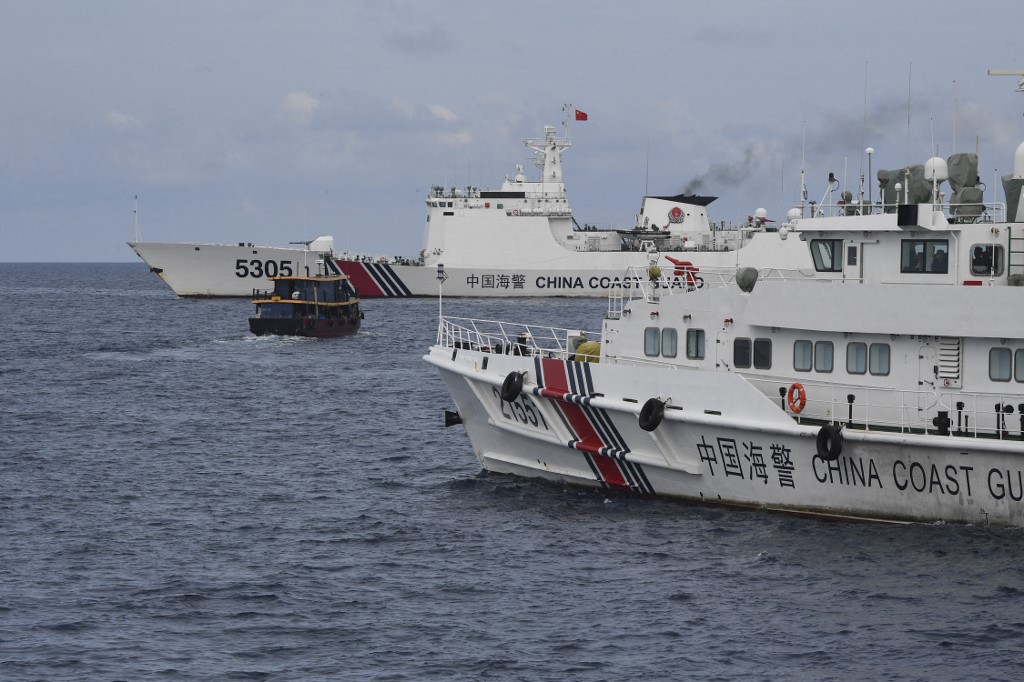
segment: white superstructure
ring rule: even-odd
[[[706,208],[716,197],[693,195],[645,196],[633,225],[621,230],[577,223],[570,207],[562,171],[562,154],[571,146],[567,138],[557,138],[554,126],[545,126],[543,138],[524,141],[534,153],[539,177],[530,181],[520,164],[498,190],[434,187],[426,201],[427,213],[423,249],[417,259],[340,255],[338,263],[364,296],[422,296],[435,294],[435,270],[442,264],[449,277],[445,293],[450,296],[548,296],[601,297],[627,276],[627,269],[656,263],[674,273],[678,267],[695,272],[703,267],[772,266],[784,268],[809,267],[806,251],[780,240],[761,209],[740,226],[711,223]]]

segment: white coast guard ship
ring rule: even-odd
[[[744,225],[733,228],[711,223],[706,208],[717,197],[686,195],[644,197],[634,225],[628,229],[607,229],[577,223],[570,208],[562,174],[562,153],[571,146],[567,137],[557,138],[554,126],[545,126],[542,139],[525,139],[525,145],[535,153],[535,164],[542,174],[538,180],[528,180],[521,165],[499,190],[434,188],[427,200],[427,217],[423,249],[416,260],[342,255],[336,261],[364,297],[436,295],[435,267],[442,263],[449,279],[445,287],[445,296],[540,296],[601,297],[625,277],[628,268],[645,266],[652,257],[675,273],[669,277],[681,283],[701,268],[750,265],[795,268],[811,266],[806,251],[778,239],[761,208]]]
[[[848,205],[812,218],[795,209],[779,233],[805,250],[815,265],[806,273],[747,268],[722,272],[703,271],[692,287],[674,287],[649,269],[635,288],[614,291],[600,333],[442,317],[437,340],[424,359],[438,368],[458,408],[446,421],[463,424],[483,469],[649,495],[665,495],[693,501],[863,519],[1024,525],[1024,287],[1024,143],[1017,149],[1014,174],[1004,178],[1007,204],[982,204],[974,154],[929,161],[922,184],[912,178],[922,167],[881,177],[884,195],[902,202],[852,212]],[[938,190],[949,166],[954,202],[944,206]],[[914,198],[923,185],[926,201]]]
[[[308,277],[318,275],[318,262],[322,260],[330,276],[341,276],[341,272],[331,258],[333,251],[333,236],[320,236],[313,240],[289,247],[261,246],[250,243],[225,244],[217,243],[134,242],[127,243],[176,294],[183,297],[252,297],[255,289],[264,288],[267,277],[288,276]]]
[[[787,269],[811,266],[806,250],[780,240],[761,208],[740,227],[711,223],[706,208],[716,197],[691,195],[645,196],[633,227],[615,230],[577,223],[570,208],[562,175],[562,153],[571,146],[567,137],[557,138],[553,126],[545,126],[543,138],[526,140],[542,177],[528,181],[521,165],[499,190],[434,188],[428,198],[424,246],[417,258],[402,258],[344,253],[334,254],[332,263],[351,280],[362,298],[436,295],[435,267],[442,263],[450,278],[445,291],[446,296],[544,296],[601,297],[625,277],[628,268],[645,266],[653,256],[681,283],[704,267],[771,266]],[[265,276],[314,261],[333,247],[333,239],[322,236],[303,249],[251,245],[133,242],[129,245],[180,296],[250,296]]]

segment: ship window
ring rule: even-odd
[[[644,340],[644,351],[646,356],[658,356],[660,353],[660,329],[656,327],[649,327],[645,329]]]
[[[677,330],[673,328],[666,328],[662,330],[661,344],[662,348],[662,355],[665,357],[676,357],[677,353]]]
[[[832,342],[824,341],[819,341],[814,344],[814,369],[818,372],[829,373],[833,371],[834,357],[834,350]]]
[[[847,265],[853,266],[857,266],[857,258],[858,248],[854,245],[850,245],[847,250]]]
[[[840,239],[815,239],[811,241],[810,248],[816,271],[821,272],[842,272],[842,261],[843,241]]]
[[[734,340],[734,347],[733,362],[735,367],[740,368],[749,368],[751,365],[751,340],[748,338],[738,338]]]
[[[497,209],[502,209],[504,208],[502,203],[497,203],[496,206]]]
[[[1001,245],[989,244],[976,244],[971,247],[971,274],[981,276],[998,276],[1002,274],[1003,270],[1003,249]]]
[[[754,368],[761,369],[771,369],[772,357],[771,340],[767,338],[756,338],[753,343],[753,362]]]
[[[793,362],[795,371],[810,371],[812,367],[813,349],[812,341],[806,340],[797,340],[794,344],[794,353]]]
[[[876,343],[869,346],[869,372],[873,375],[887,376],[890,372],[890,348],[889,344],[880,344]]]
[[[916,273],[920,272],[941,273],[948,273],[948,240],[922,240],[902,240],[901,247],[901,273]]]
[[[689,359],[703,360],[705,356],[705,333],[703,329],[688,329],[686,337],[686,357]]]
[[[1014,380],[1017,382],[1024,382],[1024,350],[1019,349],[1014,352]]]
[[[865,343],[859,342],[852,342],[847,345],[847,372],[850,374],[865,374],[867,370],[867,347]]]
[[[991,348],[989,356],[989,373],[991,381],[998,381],[1002,382],[1009,381],[1011,376],[1011,351],[1007,348]]]

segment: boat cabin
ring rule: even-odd
[[[285,276],[269,278],[275,287],[270,291],[254,290],[252,303],[256,306],[256,316],[250,319],[250,331],[258,335],[269,334],[315,336],[336,336],[355,333],[358,329],[362,318],[357,293],[346,276]]]

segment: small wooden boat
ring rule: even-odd
[[[363,318],[357,293],[345,275],[318,275],[314,276],[282,276],[269,278],[274,286],[272,291],[254,290],[252,303],[256,306],[256,316],[249,319],[249,330],[256,335],[286,335],[316,337],[334,337],[357,334]]]

